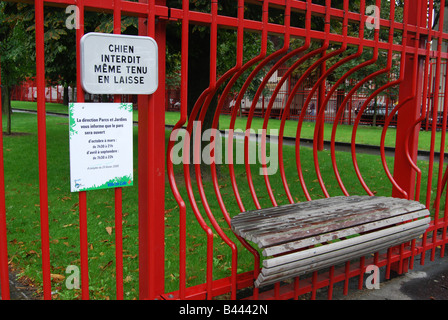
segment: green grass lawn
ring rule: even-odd
[[[11,102],[12,108],[24,109],[25,110],[36,111],[37,109],[37,103],[35,102],[21,101],[13,101]],[[64,114],[68,115],[68,107],[62,104],[56,103],[46,103],[46,111],[48,112]],[[135,109],[133,115],[134,121],[138,121],[138,113]]]
[[[6,201],[8,237],[8,251],[11,262],[20,270],[21,274],[40,284],[41,276],[39,184],[37,146],[37,123],[35,114],[14,113],[12,117],[13,136],[4,136]],[[51,274],[64,275],[68,265],[80,265],[79,250],[79,227],[78,194],[70,192],[69,167],[68,119],[48,116],[47,121],[48,191],[49,205]],[[90,286],[92,299],[115,299],[115,262],[114,233],[107,232],[114,228],[114,192],[110,189],[88,192],[87,201]],[[134,130],[134,187],[123,188],[123,234],[125,299],[138,299],[138,223],[137,126]],[[165,205],[165,278],[166,292],[178,290],[178,225],[178,207],[167,181]],[[204,283],[205,278],[205,264],[206,238],[191,210],[187,205],[187,286]],[[378,195],[390,195],[391,186],[383,170],[379,156],[359,154],[358,159],[362,174],[371,190]],[[337,152],[337,160],[342,179],[350,194],[365,194],[354,172],[350,153]],[[214,239],[214,258],[213,263],[214,279],[230,276],[230,249],[217,235]],[[298,178],[295,162],[287,159],[295,159],[294,147],[285,146],[283,150],[285,162],[285,174],[295,202],[305,200]],[[311,149],[301,148],[301,155],[305,180],[312,198],[324,197],[315,173]],[[228,173],[228,165],[221,165],[219,187],[227,210],[231,216],[239,214]],[[323,151],[318,154],[326,187],[331,196],[342,195],[332,169],[329,151]],[[235,165],[235,173],[242,200],[246,210],[256,209],[248,188],[246,177],[247,173],[244,165]],[[233,235],[224,221],[210,180],[205,174],[204,183],[207,201],[225,231],[233,239]],[[256,193],[262,207],[272,206],[265,186],[264,177],[258,174],[259,165],[251,165]],[[67,290],[64,281],[58,281],[55,276],[52,287],[56,299],[70,299],[79,298],[80,290]],[[288,203],[279,173],[269,177],[278,205]],[[239,245],[238,272],[250,271],[253,266],[252,256]],[[180,166],[175,166],[175,172],[183,198],[188,204]],[[201,200],[193,180],[196,200],[203,216],[206,217]],[[419,162],[424,178],[428,166],[427,162]],[[172,121],[176,114],[167,114],[167,122]],[[391,169],[393,159],[388,157],[388,164]],[[164,139],[169,140],[168,130]],[[423,177],[422,186],[426,183]]]
[[[356,137],[356,143],[361,144],[380,146],[382,127],[363,126],[359,126]],[[351,142],[353,125],[338,125],[335,140],[338,142]],[[431,143],[431,132],[421,131],[419,138],[419,150],[429,151]],[[311,122],[304,122],[301,131],[301,138],[313,139],[315,125]],[[295,137],[297,130],[297,121],[288,119],[285,123],[284,136],[291,137]],[[387,132],[385,139],[385,146],[395,147],[396,128],[390,127]],[[12,101],[12,107],[32,110],[36,110],[36,102]],[[46,106],[47,111],[68,114],[67,107],[61,104],[47,103]],[[176,124],[180,117],[179,112],[165,112],[166,121],[164,122],[168,125],[172,125]],[[246,130],[247,117],[236,117],[235,129]],[[227,115],[221,115],[219,125],[221,129],[229,128],[231,117]],[[263,128],[264,119],[260,118],[254,118],[252,122],[251,128],[256,131]],[[324,139],[330,141],[333,128],[333,125],[326,123],[324,130]],[[280,128],[281,121],[277,119],[269,119],[267,130]],[[441,137],[441,132],[436,132],[435,141],[436,151],[440,149]],[[138,112],[134,109],[134,121],[138,121]]]
[[[383,127],[377,127],[361,125],[358,128],[355,143],[360,144],[379,146],[380,144]],[[353,127],[352,125],[343,125],[339,124],[336,130],[335,141],[340,142],[351,143]],[[419,137],[419,150],[429,151],[431,143],[431,132],[421,131]],[[314,122],[304,122],[301,129],[301,138],[309,139],[313,139],[315,126]],[[285,120],[284,136],[289,137],[295,137],[297,132],[297,121],[293,120]],[[396,129],[393,127],[389,127],[385,137],[385,146],[390,147],[395,147]],[[178,112],[165,112],[166,124],[174,125],[178,120],[180,116]],[[220,129],[226,129],[230,127],[231,116],[221,114],[219,123]],[[256,132],[263,128],[264,118],[252,118],[251,128]],[[240,129],[245,130],[247,125],[247,117],[237,117],[235,121],[235,129]],[[324,128],[324,139],[330,142],[333,128],[333,124],[325,123]],[[267,129],[267,133],[271,129],[279,129],[282,121],[278,119],[269,119]],[[436,151],[440,149],[441,137],[441,132],[437,131],[435,137],[435,145]]]
[[[37,127],[35,115],[15,113],[13,117],[13,130],[15,134],[4,138],[6,201],[8,228],[9,255],[11,261],[22,268],[22,273],[39,283],[41,276],[39,185],[37,146]],[[47,125],[48,189],[52,274],[64,275],[67,265],[79,265],[78,194],[70,192],[69,181],[69,163],[68,120],[60,117],[48,117]],[[114,259],[114,235],[109,235],[106,227],[114,227],[114,200],[112,189],[88,193],[89,265],[93,298],[104,298],[111,294],[108,288],[113,277],[114,265],[110,265]],[[133,232],[124,237],[126,286],[127,295],[136,296],[134,285],[138,279],[137,246],[137,233]],[[137,198],[136,189],[128,188],[123,191],[123,208],[124,222],[123,227],[127,230],[137,228],[137,215],[136,208]],[[73,297],[76,292],[64,291],[65,284],[54,282],[53,291],[57,292],[60,298]],[[102,280],[95,282],[95,278]]]

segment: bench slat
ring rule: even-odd
[[[277,211],[277,215],[271,216],[266,215],[261,216],[256,219],[247,220],[242,223],[236,219],[238,216],[232,219],[232,228],[234,232],[244,237],[266,232],[270,230],[276,231],[278,229],[280,230],[286,227],[293,227],[300,226],[307,223],[311,223],[334,217],[350,208],[359,208],[361,202],[354,202],[346,201],[350,199],[339,198],[337,201],[331,201],[331,205],[322,206],[318,206],[314,204],[311,206],[306,203],[298,203],[286,208],[284,206],[276,207]],[[374,207],[386,201],[372,197],[366,197],[362,203],[364,208],[369,204]]]
[[[383,197],[372,197],[368,196],[366,197],[354,196],[352,197],[338,197],[321,199],[310,201],[284,205],[275,207],[262,209],[253,211],[243,212],[232,218],[232,224],[235,228],[239,226],[249,225],[254,222],[270,221],[268,219],[276,219],[280,216],[286,217],[286,216],[291,215],[292,217],[301,218],[324,215],[332,212],[332,210],[341,207],[353,206],[361,203],[365,203],[371,201],[377,202],[381,201],[380,198],[387,202],[387,198]],[[329,212],[328,209],[332,209]]]
[[[312,236],[358,225],[369,222],[383,219],[405,213],[421,210],[426,208],[417,202],[407,203],[406,208],[401,201],[387,203],[380,199],[362,207],[353,206],[349,208],[345,205],[335,207],[333,211],[324,216],[315,216],[304,219],[299,219],[293,222],[291,219],[283,220],[281,216],[276,220],[280,220],[271,226],[262,222],[253,222],[245,228],[234,228],[232,222],[232,227],[235,233],[248,240],[256,243],[260,248],[264,248]]]
[[[291,263],[295,263],[303,259],[314,258],[320,255],[334,252],[338,250],[352,250],[355,247],[362,247],[363,245],[372,241],[376,241],[380,242],[386,237],[398,237],[399,234],[424,226],[425,227],[429,223],[429,219],[421,219],[419,220],[384,229],[377,232],[358,236],[353,238],[346,239],[336,242],[312,248],[313,249],[300,251],[289,254],[271,258],[263,261],[263,266],[266,268],[272,268]],[[338,251],[335,255],[342,253]]]
[[[378,201],[378,197],[369,197],[371,196],[362,197],[356,196],[358,197],[341,197],[327,198],[278,206],[276,207],[268,208],[252,211],[243,212],[232,218],[232,223],[235,228],[247,225],[249,225],[254,222],[261,222],[266,219],[275,219],[281,216],[285,217],[289,215],[299,218],[306,218],[316,216],[322,216],[331,213],[333,209],[340,207],[354,206],[361,202]]]
[[[266,213],[258,216],[254,216],[250,219],[241,220],[239,215],[232,219],[232,226],[235,231],[244,232],[260,230],[264,227],[271,228],[275,228],[281,224],[289,224],[304,221],[321,220],[328,216],[331,216],[340,213],[352,211],[365,210],[369,208],[382,207],[386,207],[392,204],[407,203],[406,200],[381,197],[365,197],[363,201],[351,202],[351,197],[340,197],[336,200],[330,202],[331,205],[317,205],[312,201],[290,205],[275,207],[276,213],[271,215]],[[417,201],[416,205],[423,207]]]
[[[383,250],[400,243],[404,243],[416,238],[422,234],[427,229],[428,225],[424,225],[409,232],[398,235],[391,235],[387,238],[381,238],[360,249],[356,247],[349,248],[345,254],[338,253],[331,258],[327,258],[325,254],[321,256],[319,260],[314,262],[310,260],[301,262],[301,264],[295,267],[291,265],[282,272],[281,272],[268,276],[263,275],[266,269],[264,268],[255,282],[255,286],[258,287],[266,285],[315,271],[330,267],[339,263],[364,256],[365,255]]]
[[[387,218],[393,217],[399,215],[403,215],[419,211],[423,211],[422,216],[430,214],[427,210],[419,210],[417,206],[404,209],[402,208],[397,208],[385,209],[381,212],[369,212],[370,218],[363,214],[358,217],[355,216],[348,220],[343,221],[337,220],[333,221],[334,224],[324,223],[311,226],[311,228],[302,230],[301,228],[290,228],[262,234],[258,234],[251,237],[253,242],[257,243],[262,249],[268,247],[305,238],[311,236],[352,227],[375,221],[383,220],[387,222]],[[409,220],[403,216],[403,221]]]
[[[357,226],[351,228],[334,231],[316,236],[311,237],[289,242],[265,248],[263,251],[263,256],[273,256],[308,247],[314,245],[349,236],[356,234],[363,233],[378,229],[386,226],[404,222],[404,217],[399,216],[391,218],[377,221]],[[420,211],[414,212],[406,215],[406,221],[408,220],[421,218],[428,215],[428,213],[425,209]]]

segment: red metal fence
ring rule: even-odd
[[[11,92],[11,100],[21,101],[36,102],[37,100],[37,85],[36,80],[33,78],[22,82],[21,84],[13,86]],[[56,83],[55,84],[47,83],[45,90],[45,101],[49,103],[55,103],[64,104],[64,87]],[[85,101],[96,102],[104,102],[113,101],[114,97],[107,95],[95,95],[87,93],[84,93],[84,97]],[[66,91],[67,96],[66,99],[67,102],[77,102],[77,89],[69,86]],[[131,95],[122,95],[121,101],[132,102],[136,99]]]
[[[34,102],[37,101],[37,87],[35,79],[28,79],[20,84],[13,87],[11,94],[11,100],[26,101]],[[46,86],[46,102],[55,103],[63,103],[63,87],[59,85],[50,85],[52,84]]]
[[[416,256],[421,254],[421,263],[434,258],[439,247],[442,257],[447,240],[446,190],[447,172],[444,163],[447,103],[445,97],[444,64],[447,58],[444,9],[440,11],[439,25],[433,26],[435,1],[407,0],[401,8],[392,1],[324,1],[298,0],[232,1],[227,12],[218,1],[211,1],[201,9],[188,1],[151,1],[44,0],[35,2],[36,58],[37,83],[40,235],[44,299],[52,299],[49,223],[48,182],[46,148],[44,6],[60,6],[76,5],[79,9],[80,26],[76,31],[77,66],[80,71],[79,42],[84,32],[84,13],[92,11],[113,14],[114,32],[121,33],[121,18],[127,16],[138,17],[139,35],[151,36],[157,41],[159,50],[159,88],[154,95],[138,96],[138,161],[139,299],[210,299],[222,295],[235,299],[241,291],[248,299],[292,299],[309,292],[314,298],[318,289],[328,287],[330,299],[335,284],[343,281],[346,294],[350,278],[358,277],[360,286],[367,266],[373,263],[390,271],[405,272],[412,267]],[[431,226],[422,239],[329,270],[261,291],[252,286],[260,266],[260,254],[251,244],[234,236],[229,227],[230,217],[245,210],[339,195],[380,193],[422,201],[431,210],[433,217]],[[230,129],[224,143],[231,151],[238,146],[232,130],[243,129],[243,163],[234,163],[232,151],[222,164],[212,160],[209,166],[198,163],[189,164],[190,139],[183,139],[183,163],[172,161],[181,128],[186,136],[193,138],[195,131],[193,120],[212,128]],[[180,117],[167,143],[165,139],[165,104],[170,97],[165,91],[166,46],[173,40],[166,35],[168,26],[180,36]],[[381,150],[374,160],[356,153],[362,115],[377,101],[383,101],[388,107],[377,142]],[[209,40],[208,84],[194,102],[190,101],[192,80],[199,76],[188,61],[195,54],[192,25],[203,32]],[[89,266],[89,246],[87,226],[87,192],[79,192],[80,267],[82,299],[89,297]],[[9,298],[7,235],[8,212],[5,206],[5,185],[0,183],[0,277],[3,300]],[[115,194],[116,299],[123,299],[122,204],[122,189],[117,187]],[[221,30],[234,35],[235,59],[225,72],[219,71],[221,34]],[[336,149],[339,124],[348,117],[351,123],[349,164],[339,162],[341,154]],[[330,130],[331,149],[323,152],[325,106],[335,103]],[[260,161],[255,163],[250,160],[250,130],[264,129],[260,135]],[[317,123],[312,129],[312,148],[301,145],[305,119],[313,115]],[[277,147],[266,143],[271,115],[279,118]],[[428,137],[420,134],[421,122],[441,116],[440,131],[432,125]],[[249,34],[258,34],[258,53],[248,57],[245,48]],[[295,120],[293,146],[284,145],[287,118]],[[419,140],[427,139],[429,156],[425,162],[417,162]],[[395,158],[386,156],[386,138],[391,131],[395,136]],[[266,160],[268,147],[279,166],[272,174],[257,174],[269,170]],[[232,100],[229,126],[220,124],[223,107]],[[243,108],[241,102],[254,80],[259,81],[249,101]],[[268,88],[268,81],[279,69],[282,75]],[[285,81],[293,77],[287,92],[279,100]],[[218,138],[215,131],[207,141],[213,149]],[[283,108],[280,114],[275,114],[275,103],[281,100]],[[258,113],[263,116],[263,124],[256,126],[254,117]],[[367,8],[374,5],[381,16],[372,16]],[[375,162],[381,172],[365,173]],[[237,124],[242,110],[246,115],[243,126]],[[3,154],[0,154],[0,177],[3,181]],[[84,101],[84,91],[77,90],[77,101]],[[384,177],[379,191],[376,185],[380,176]],[[167,240],[175,237],[175,245],[168,246]],[[175,289],[168,285],[168,279],[174,280]],[[267,50],[272,41],[276,50]],[[302,90],[301,101],[295,95]],[[356,113],[352,108],[355,100],[357,104]],[[79,71],[77,88],[81,88]],[[201,151],[193,144],[195,154]],[[440,0],[443,9],[446,0]]]

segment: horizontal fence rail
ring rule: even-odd
[[[55,287],[62,291],[54,276],[59,264],[52,250],[55,243],[51,226],[58,218],[48,199],[55,190],[64,188],[61,181],[55,184],[47,153],[50,140],[46,111],[46,87],[51,69],[45,57],[49,44],[45,39],[47,12],[75,6],[77,23],[73,36],[76,46],[76,102],[86,102],[86,94],[81,85],[80,39],[91,30],[86,21],[96,14],[110,16],[101,32],[120,34],[126,32],[154,38],[158,44],[159,88],[154,94],[135,97],[112,96],[113,102],[134,101],[138,114],[137,170],[138,180],[134,198],[121,187],[113,191],[112,207],[113,240],[103,241],[113,246],[113,259],[102,267],[98,279],[91,276],[96,242],[101,242],[91,219],[98,193],[87,191],[79,192],[75,207],[78,230],[76,252],[80,273],[80,288],[75,298],[86,299],[99,296],[89,289],[101,287],[101,275],[111,264],[115,299],[126,299],[133,292],[140,299],[298,299],[301,295],[315,299],[320,288],[327,288],[331,300],[336,283],[343,283],[343,293],[347,295],[350,278],[358,278],[358,288],[363,289],[364,274],[370,264],[386,270],[386,274],[407,272],[419,258],[421,264],[445,254],[448,219],[446,204],[448,176],[445,163],[447,119],[446,78],[447,43],[445,1],[406,0],[401,2],[374,0],[270,0],[189,2],[185,0],[129,1],[49,0],[34,2],[33,34],[35,46],[36,84],[32,99],[37,99],[37,134],[39,235],[41,274],[36,280],[44,299],[55,299]],[[431,213],[431,225],[422,238],[336,266],[264,288],[254,287],[263,259],[255,245],[231,232],[231,218],[242,212],[323,198],[351,195],[381,195],[420,201]],[[9,239],[10,223],[18,213],[6,206],[9,195],[4,181],[9,173],[3,161],[12,162],[2,145],[11,137],[0,135],[0,282],[2,299],[10,299],[9,274],[11,259],[8,248],[21,239]],[[359,144],[374,143],[379,151],[370,155],[359,152]],[[127,263],[134,256],[126,252],[137,246],[138,267]],[[169,114],[175,116],[174,125],[166,132],[165,124]],[[138,216],[135,223],[129,223],[128,209]],[[417,157],[422,147],[429,155],[422,161]],[[138,269],[138,281],[130,276],[131,268]],[[135,229],[138,236],[134,240],[130,234]],[[27,268],[15,262],[15,268]],[[346,149],[340,149],[342,138]]]

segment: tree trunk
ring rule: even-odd
[[[374,110],[372,122],[372,126],[376,127],[374,126],[376,126],[377,112],[377,105],[378,105],[377,101],[377,97],[375,97],[374,104]]]
[[[189,64],[188,87],[188,121],[197,121],[201,111],[201,108],[198,112],[195,119],[190,118],[195,104],[200,95],[210,86],[210,40],[209,32],[192,32],[190,29],[190,44],[195,44],[189,46]],[[201,136],[196,139],[199,143],[201,141],[200,154],[201,163],[208,162],[209,164],[209,159],[204,159],[202,158],[204,148],[211,143],[206,141],[202,142],[202,133],[206,130],[211,128],[217,104],[216,94],[208,106],[207,112],[201,125]],[[193,164],[194,144],[193,146],[194,130],[192,133],[190,148],[190,164]],[[209,169],[201,170],[201,172],[203,177],[207,177],[210,171]],[[219,175],[219,166],[217,166],[217,171]],[[194,171],[192,167],[191,171],[192,175]]]
[[[11,91],[11,87],[7,85],[3,85],[1,92],[2,106],[2,114],[3,116],[7,115],[7,122],[5,134],[10,135],[11,133]]]
[[[68,106],[69,102],[69,92],[68,88],[69,89],[67,85],[65,85],[63,89],[63,104],[67,106]]]

